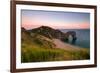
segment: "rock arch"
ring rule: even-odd
[[[74,44],[75,44],[76,40],[77,40],[76,33],[75,31],[69,31],[67,32],[66,33],[66,37],[68,39],[66,39],[68,43],[70,39],[69,37],[71,36],[72,37],[71,40],[72,38],[71,43]]]

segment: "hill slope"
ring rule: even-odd
[[[66,35],[63,33],[61,31],[50,28],[50,27],[43,26],[41,27],[30,30],[27,30],[23,28],[21,30],[21,62],[35,62],[50,61],[56,61],[71,60],[82,60],[91,58],[89,56],[89,49],[83,49],[83,48],[81,49],[78,47],[73,46],[63,42],[63,41],[61,40],[66,38]]]
[[[65,34],[59,30],[54,29],[47,26],[41,26],[41,27],[30,30],[31,33],[36,33],[44,36],[51,39],[54,38],[58,39],[62,39],[66,38],[66,34]]]

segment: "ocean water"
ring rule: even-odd
[[[73,31],[77,33],[76,34],[77,39],[74,45],[73,43],[72,45],[78,46],[84,48],[90,48],[90,29],[60,29],[61,31],[65,33],[69,31]],[[72,43],[68,43],[70,44]]]

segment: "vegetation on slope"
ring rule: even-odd
[[[22,60],[20,61],[25,62],[35,62],[50,61],[56,61],[71,60],[80,60],[89,59],[89,50],[87,49],[83,49],[75,51],[76,50],[66,50],[55,48],[50,49],[52,48],[50,48],[46,49],[48,48],[38,47],[35,45],[23,44],[22,47],[22,52],[21,50],[22,58],[21,57]]]
[[[66,48],[57,48],[54,46],[56,46],[53,42],[52,40],[53,38],[52,39],[47,37],[46,35],[45,37],[43,33],[43,35],[36,32],[30,32],[26,30],[23,28],[22,30],[21,37],[22,35],[21,40],[21,62],[37,62],[52,61],[62,61],[67,60],[65,61],[70,60],[83,60],[88,59],[90,58],[89,53],[90,55],[89,50],[90,49],[82,49],[76,50],[72,48],[68,48],[66,49],[70,49],[69,50],[65,50]],[[49,31],[50,33],[50,30]],[[50,34],[49,35],[50,37]]]

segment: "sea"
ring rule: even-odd
[[[73,45],[84,48],[90,48],[90,29],[59,29],[64,33],[65,33],[69,31],[73,31],[77,33],[76,34],[77,39],[75,43],[76,44],[72,44]],[[72,43],[68,43],[70,44]]]

